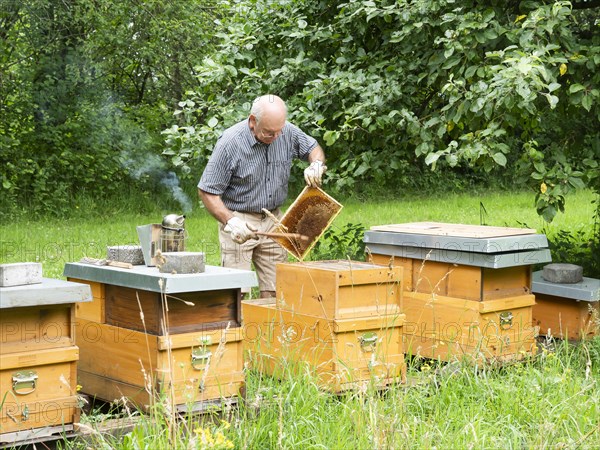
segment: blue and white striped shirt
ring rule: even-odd
[[[257,140],[249,127],[248,120],[246,119],[224,131],[219,139],[198,184],[198,188],[210,194],[220,195],[223,202],[230,210],[244,212],[261,212],[262,208],[272,210],[282,205],[287,197],[291,165],[294,158],[307,160],[309,154],[317,145],[317,141],[289,122],[285,124],[281,134],[272,144],[264,144]]]

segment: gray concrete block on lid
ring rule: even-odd
[[[202,252],[164,252],[159,259],[159,271],[162,273],[184,274],[201,273],[205,271],[205,254]]]
[[[23,263],[16,263],[0,264],[0,287],[18,286],[41,283],[42,281],[42,267],[41,263],[25,262]]]
[[[127,245],[123,245],[121,246],[111,246],[107,247],[107,257],[106,259],[120,262],[129,263],[133,265],[140,265],[144,264],[144,258],[141,246]]]
[[[542,274],[542,278],[547,281],[553,283],[559,283],[568,284],[579,283],[583,278],[583,268],[577,265],[565,263],[552,263],[554,264],[549,264],[543,267]]]

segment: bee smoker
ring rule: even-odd
[[[161,226],[161,233],[160,237],[161,245],[160,247],[162,252],[180,252],[185,250],[185,242],[186,236],[184,224],[185,220],[185,215],[170,214],[165,216],[164,217]]]

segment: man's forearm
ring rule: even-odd
[[[318,160],[322,162],[325,162],[325,155],[323,150],[317,143],[317,146],[309,153],[308,157],[308,161],[311,163],[314,161]]]
[[[229,219],[233,217],[233,213],[225,206],[220,196],[214,194],[210,194],[198,188],[198,194],[204,205],[210,214],[217,219],[220,223],[226,224]]]

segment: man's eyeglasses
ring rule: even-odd
[[[275,132],[266,132],[262,130],[259,131],[261,137],[265,138],[269,138],[269,139],[278,137],[284,134],[283,130],[282,130]]]

